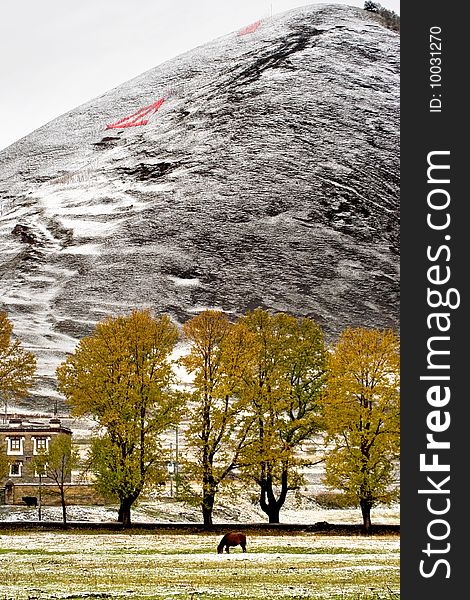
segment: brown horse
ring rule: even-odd
[[[240,545],[243,551],[246,552],[246,538],[245,534],[238,532],[231,532],[224,535],[221,540],[217,548],[218,554],[223,553],[224,547],[227,554],[229,552],[229,547],[234,547]]]

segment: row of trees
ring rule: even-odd
[[[335,345],[327,347],[321,327],[311,319],[256,309],[231,322],[223,311],[205,310],[184,324],[182,333],[189,351],[177,361],[171,360],[180,333],[167,315],[155,317],[148,311],[133,311],[130,315],[107,319],[97,325],[93,334],[81,340],[75,351],[56,369],[59,386],[75,416],[92,416],[100,426],[93,436],[89,464],[96,475],[96,484],[102,492],[119,500],[118,520],[127,526],[131,521],[131,507],[144,491],[165,480],[168,476],[162,439],[164,434],[184,420],[187,455],[182,462],[180,486],[184,498],[198,499],[205,524],[210,526],[217,493],[235,478],[244,489],[257,489],[257,501],[272,523],[279,522],[280,512],[290,491],[299,489],[303,482],[302,468],[308,463],[301,446],[321,433],[325,438],[325,483],[361,507],[365,528],[371,527],[370,511],[377,502],[389,503],[398,496],[395,468],[399,450],[399,340],[394,330],[346,329]],[[176,376],[175,362],[193,377],[189,392],[181,386]]]
[[[364,10],[366,10],[376,14],[380,17],[385,27],[398,32],[400,31],[400,16],[392,10],[386,8],[382,6],[379,3],[372,0],[365,0],[364,5]]]

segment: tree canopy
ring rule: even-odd
[[[324,384],[326,352],[322,330],[316,322],[308,318],[299,319],[285,313],[271,314],[259,308],[242,317],[236,326],[246,328],[253,335],[250,349],[252,369],[244,374],[243,395],[247,400],[256,425],[252,430],[252,443],[244,454],[243,474],[254,480],[259,487],[259,503],[262,510],[268,515],[270,522],[279,522],[279,514],[289,491],[298,489],[302,481],[300,466],[304,463],[299,453],[302,443],[314,436],[322,427],[318,399]]]
[[[185,338],[189,343],[190,349],[189,354],[180,360],[189,373],[194,374],[193,391],[189,397],[187,440],[188,444],[195,456],[196,462],[192,464],[186,462],[188,474],[199,483],[202,491],[200,495],[204,524],[211,525],[215,497],[220,486],[238,465],[241,453],[247,443],[247,437],[252,421],[246,410],[246,401],[240,394],[240,386],[243,375],[249,366],[250,335],[248,331],[234,328],[224,313],[213,310],[206,310],[185,323],[183,327]]]
[[[371,523],[370,516],[371,508],[378,503],[389,503],[397,498],[398,491],[396,470],[399,451],[399,339],[397,333],[391,330],[359,329],[348,328],[343,332],[328,358],[327,383],[326,392],[322,398],[325,421],[328,434],[327,442],[333,445],[326,458],[324,482],[330,487],[342,490],[346,497],[360,504],[365,530],[370,528]]]
[[[9,398],[18,398],[24,396],[32,385],[36,371],[36,359],[33,353],[24,350],[18,340],[13,338],[13,326],[5,312],[0,312],[0,394],[6,400]]]
[[[97,475],[97,484],[101,491],[118,499],[120,503],[118,520],[126,525],[130,524],[130,509],[146,485],[157,481],[162,475],[163,456],[159,436],[179,421],[181,401],[172,389],[174,375],[170,357],[178,338],[178,330],[167,315],[154,318],[148,310],[140,311],[135,310],[128,316],[109,317],[97,325],[93,334],[82,339],[75,350],[57,370],[60,391],[65,395],[74,415],[88,415],[96,419],[101,428],[92,443],[91,463]]]

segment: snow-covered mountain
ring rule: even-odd
[[[143,307],[170,313],[179,324],[204,307],[219,307],[234,316],[257,306],[316,318],[331,340],[346,326],[398,327],[399,316],[399,37],[368,11],[340,5],[312,5],[277,15],[243,31],[233,32],[161,65],[50,122],[0,153],[0,309],[6,310],[23,345],[37,353],[39,369],[38,387],[24,406],[50,408],[56,367],[101,318]],[[165,100],[144,126],[105,128],[160,100]]]

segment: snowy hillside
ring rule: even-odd
[[[233,316],[258,306],[316,318],[331,340],[346,326],[399,326],[399,36],[381,25],[371,14],[358,8],[335,5],[311,5],[265,20],[244,32],[233,32],[161,65],[45,125],[0,153],[0,309],[6,310],[22,343],[37,354],[40,376],[34,394],[21,408],[51,410],[56,366],[103,317],[143,307],[169,313],[180,324],[204,307],[219,307]],[[162,98],[163,102],[143,126],[105,128]]]

